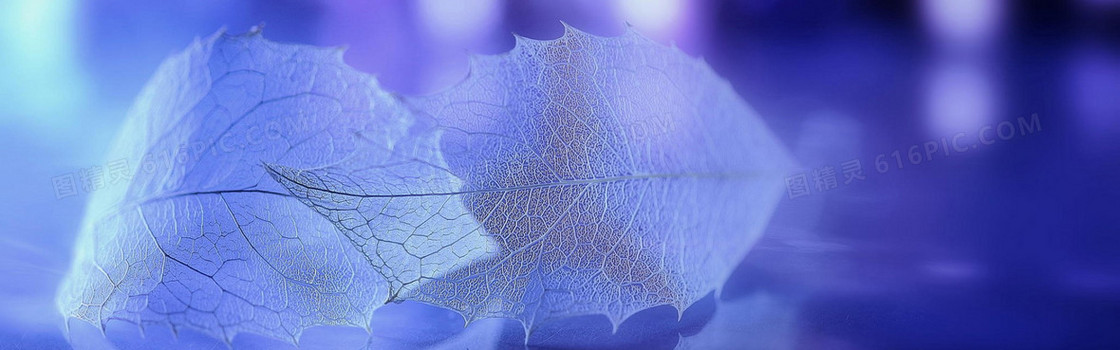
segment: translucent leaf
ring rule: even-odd
[[[756,115],[703,62],[629,32],[619,37],[600,38],[568,28],[563,37],[545,42],[520,38],[511,53],[473,59],[467,80],[439,94],[406,100],[418,115],[413,132],[426,136],[420,151],[404,151],[415,158],[398,157],[392,168],[370,167],[387,162],[358,159],[315,170],[273,165],[277,180],[339,227],[372,261],[396,268],[395,260],[421,267],[400,281],[388,275],[393,295],[443,306],[462,312],[468,321],[492,316],[520,319],[531,329],[533,322],[562,316],[605,314],[615,324],[641,309],[670,304],[680,311],[724,282],[761,232],[780,193],[780,175],[789,164],[785,152]],[[463,180],[430,192],[432,177],[416,177],[417,168]],[[431,244],[432,237],[439,242],[493,238],[496,248]],[[472,248],[483,252],[484,259],[453,259],[473,253]],[[474,220],[454,217],[465,206]],[[465,222],[448,228],[452,219]]]
[[[755,113],[704,62],[631,33],[603,39],[568,28],[562,38],[546,41],[524,39],[508,54],[472,58],[470,75],[461,83],[433,96],[403,97],[384,92],[373,79],[342,64],[340,50],[271,43],[254,33],[242,36],[214,35],[166,61],[138,99],[110,156],[133,165],[129,183],[93,196],[77,245],[73,265],[57,297],[62,314],[102,325],[109,320],[196,328],[227,341],[240,332],[253,332],[296,341],[304,328],[317,325],[367,326],[374,309],[388,301],[416,300],[459,311],[469,321],[489,317],[514,318],[526,325],[563,316],[604,314],[616,325],[635,311],[666,304],[681,311],[722,283],[760,235],[781,192],[780,177],[789,165],[788,155]]]
[[[406,128],[393,112],[401,110],[393,99],[379,91],[373,79],[342,64],[340,50],[277,44],[261,39],[258,33],[232,37],[221,33],[195,43],[163,64],[137,100],[108,159],[126,162],[131,182],[94,193],[76,245],[74,260],[56,299],[62,314],[102,325],[111,320],[196,328],[227,341],[240,332],[247,331],[295,340],[305,327],[324,324],[367,326],[373,310],[387,299],[387,286],[376,271],[329,222],[296,200],[266,174],[262,162],[280,162],[306,167],[322,166],[343,160],[361,142],[358,133],[395,134]]]

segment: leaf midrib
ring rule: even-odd
[[[362,198],[391,198],[414,197],[445,196],[485,193],[507,192],[545,188],[594,184],[651,179],[672,179],[676,178],[711,179],[732,179],[736,180],[761,177],[760,173],[664,173],[631,175],[560,181],[500,188],[493,188],[459,191],[401,194],[359,194],[311,186],[287,176],[281,172],[276,170],[271,166],[266,166],[267,171],[274,176],[278,176],[288,181],[308,189],[333,194]]]

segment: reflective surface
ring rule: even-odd
[[[538,345],[565,347],[643,345],[657,348],[750,345],[769,348],[1064,347],[1114,345],[1120,290],[1116,205],[1120,126],[1120,51],[1116,1],[1077,1],[1043,6],[997,1],[982,7],[970,1],[918,1],[889,6],[859,1],[810,1],[808,6],[767,0],[702,4],[680,1],[646,3],[582,1],[563,4],[495,1],[398,3],[165,1],[143,2],[5,1],[0,40],[0,157],[4,189],[0,195],[0,340],[31,349],[68,346],[53,300],[90,192],[99,186],[81,180],[111,175],[107,148],[139,88],[168,54],[224,25],[236,33],[263,22],[271,40],[350,47],[345,60],[359,69],[375,74],[389,90],[428,94],[461,79],[467,68],[466,53],[498,53],[513,47],[513,33],[534,38],[556,38],[563,30],[559,20],[600,36],[621,33],[624,20],[662,42],[673,41],[687,53],[702,56],[748,100],[804,166],[787,177],[788,191],[762,241],[741,265],[718,296],[700,301],[678,320],[672,309],[654,308],[633,316],[613,336],[606,318],[579,318],[542,326]],[[521,346],[524,336],[516,323],[490,319],[463,330],[456,314],[420,304],[404,303],[379,309],[368,336],[362,329],[313,329],[300,343],[305,348],[368,344],[376,346],[447,345]],[[186,330],[176,339],[167,329],[146,329],[144,339],[132,325],[109,325],[107,343],[130,349],[162,342],[191,347],[225,347]],[[249,336],[234,339],[234,346],[280,346],[284,343]],[[71,336],[101,336],[98,330],[72,323]]]

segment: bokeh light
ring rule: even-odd
[[[998,33],[1002,26],[1005,14],[1005,6],[1003,0],[922,0],[921,5],[923,17],[926,21],[927,29],[945,44],[965,46],[987,44]]]
[[[88,87],[75,50],[74,18],[77,4],[69,0],[46,1],[28,0],[11,0],[0,4],[0,46],[0,70],[0,113],[0,123],[24,122],[34,127],[59,128],[74,120],[73,114],[85,100]]]
[[[957,61],[945,61],[935,65],[928,73],[926,87],[925,104],[929,135],[933,137],[951,136],[957,133],[974,133],[984,126],[992,123],[1000,113],[999,93],[993,83],[989,73],[974,63]]]

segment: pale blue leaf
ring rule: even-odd
[[[74,263],[57,297],[62,314],[101,325],[110,320],[194,328],[228,341],[242,331],[295,340],[304,329],[317,325],[367,326],[375,308],[392,300],[417,300],[460,312],[468,322],[487,317],[514,318],[531,330],[533,323],[566,316],[603,314],[616,325],[635,311],[666,304],[681,310],[721,285],[760,235],[781,192],[781,177],[791,161],[759,117],[703,62],[632,33],[603,39],[568,28],[563,37],[545,42],[521,38],[510,53],[473,58],[470,75],[461,83],[433,96],[401,97],[384,92],[373,79],[342,64],[340,50],[271,43],[254,33],[242,36],[214,35],[166,61],[140,96],[110,156],[133,164],[131,182],[94,194],[77,244]]]
[[[126,161],[132,180],[93,193],[75,249],[75,258],[57,296],[58,307],[64,315],[102,325],[111,320],[195,328],[227,341],[240,332],[253,332],[295,341],[306,327],[324,324],[367,326],[373,310],[386,301],[388,288],[381,277],[329,222],[290,196],[266,174],[262,162],[281,162],[303,167],[323,166],[345,159],[360,141],[356,133],[393,134],[405,128],[394,119],[395,101],[377,88],[372,78],[343,65],[340,50],[277,44],[261,39],[257,32],[241,36],[219,34],[192,44],[187,50],[166,60],[144,90],[130,114],[108,159]]]
[[[785,151],[754,112],[705,63],[632,33],[604,39],[568,28],[563,37],[545,42],[521,38],[511,53],[473,58],[467,80],[433,96],[406,99],[417,115],[413,131],[423,142],[411,144],[393,161],[357,159],[314,170],[274,164],[276,179],[339,227],[374,262],[404,261],[421,268],[403,280],[390,283],[394,295],[459,310],[468,321],[490,317],[516,318],[531,328],[534,322],[564,316],[604,314],[615,324],[637,311],[659,305],[671,305],[681,310],[722,284],[761,233],[780,194],[780,176],[790,163]],[[430,236],[440,242],[491,237],[499,248],[432,244]],[[465,206],[474,220],[452,217]],[[433,256],[439,270],[424,267]],[[447,259],[470,254],[471,259]],[[442,178],[462,179],[451,184]]]

